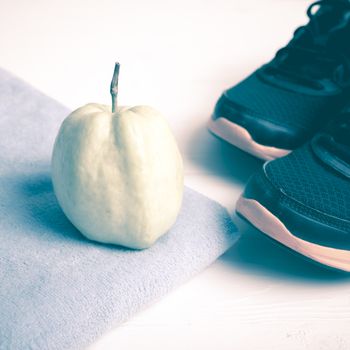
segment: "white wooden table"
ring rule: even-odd
[[[233,211],[236,200],[249,176],[262,165],[259,161],[217,140],[206,131],[205,124],[221,91],[238,81],[264,62],[272,57],[276,50],[287,42],[296,26],[306,21],[305,10],[310,1],[300,0],[175,0],[138,0],[31,0],[0,0],[0,66],[10,70],[70,107],[75,108],[87,102],[110,103],[109,86],[115,60],[121,61],[120,88],[120,104],[150,104],[161,110],[168,118],[179,142],[186,164],[186,181],[188,185],[216,199]],[[350,349],[350,278],[321,269],[276,246],[245,224],[239,223],[243,232],[242,240],[208,269],[158,302],[141,312],[128,322],[108,333],[92,346],[89,350],[140,349],[214,349],[267,350],[324,349],[331,350]]]

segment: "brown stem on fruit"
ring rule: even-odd
[[[117,109],[117,104],[118,86],[118,81],[120,64],[117,61],[115,64],[114,72],[110,87],[110,93],[112,97],[112,113],[114,113]]]

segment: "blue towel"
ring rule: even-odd
[[[55,136],[62,121],[69,112],[66,108],[5,71],[0,70],[0,350],[47,350],[82,349],[115,326],[128,319],[131,315],[185,281],[209,265],[234,243],[239,235],[226,210],[217,203],[190,189],[186,188],[182,209],[177,221],[171,230],[148,250],[136,251],[110,245],[105,245],[86,240],[71,224],[60,209],[53,192],[50,176],[50,157]]]

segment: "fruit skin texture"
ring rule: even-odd
[[[113,114],[109,106],[90,103],[72,112],[64,121],[55,142],[52,158],[52,177],[54,190],[60,205],[66,215],[81,233],[89,239],[105,243],[110,243],[138,249],[148,248],[173,225],[180,210],[183,193],[183,162],[174,137],[165,119],[159,112],[148,106],[121,107]]]

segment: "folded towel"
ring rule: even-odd
[[[50,157],[55,136],[63,119],[69,112],[66,108],[5,71],[0,70],[0,349],[22,350],[82,349],[111,328],[124,321],[141,308],[160,297],[209,265],[236,241],[238,233],[226,210],[217,203],[190,189],[186,189],[181,212],[174,227],[148,250],[136,251],[110,245],[104,245],[87,240],[75,229],[62,212],[53,193],[50,175]]]

